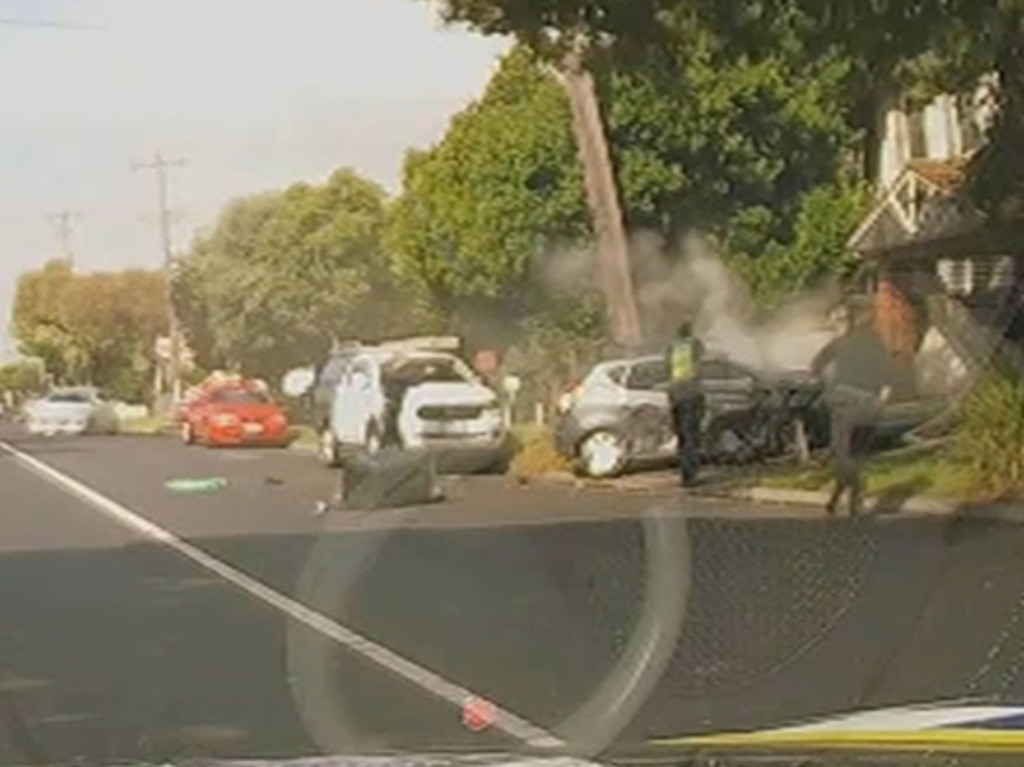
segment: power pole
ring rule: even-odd
[[[564,59],[557,73],[565,88],[572,112],[573,128],[584,173],[585,186],[597,244],[598,271],[608,307],[615,341],[626,349],[635,348],[642,342],[642,330],[635,296],[622,211],[607,138],[593,77],[584,64],[581,45]]]
[[[168,202],[167,168],[183,167],[186,162],[182,159],[165,159],[158,150],[151,161],[134,163],[134,170],[151,170],[156,172],[159,231],[165,276],[168,331],[170,343],[170,361],[168,375],[168,381],[171,394],[176,402],[180,397],[181,391],[182,345],[180,325],[174,306],[173,286],[174,266],[170,228],[170,212]]]
[[[56,224],[56,232],[59,244],[61,257],[73,268],[74,262],[71,244],[73,231],[72,223],[73,219],[78,217],[80,214],[76,212],[67,210],[61,210],[51,215],[48,219]]]

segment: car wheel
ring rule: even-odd
[[[594,478],[609,478],[617,476],[623,471],[628,460],[628,450],[625,440],[621,435],[609,430],[599,430],[589,434],[581,441],[578,451],[578,461],[581,471],[587,476]]]
[[[321,431],[318,446],[318,455],[321,462],[328,468],[338,468],[341,464],[340,447],[331,430],[329,427],[324,427]]]

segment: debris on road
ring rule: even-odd
[[[479,732],[486,730],[494,724],[497,718],[497,707],[489,701],[478,697],[471,697],[464,703],[462,713],[462,722],[470,731]]]
[[[218,477],[213,477],[209,478],[178,479],[166,481],[165,486],[169,491],[177,493],[192,493],[216,491],[224,488],[229,484],[226,479]]]

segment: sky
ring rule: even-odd
[[[0,26],[0,358],[12,355],[14,346],[7,328],[17,276],[60,254],[53,213],[73,211],[72,253],[77,267],[87,271],[160,265],[155,174],[132,169],[133,163],[150,160],[156,151],[186,163],[169,174],[175,248],[186,248],[197,228],[212,225],[221,207],[232,198],[305,180],[320,181],[337,167],[350,166],[396,193],[407,148],[428,146],[441,137],[451,116],[481,92],[507,42],[460,29],[443,28],[424,0],[0,0],[0,18],[84,25],[86,29]]]

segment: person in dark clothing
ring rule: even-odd
[[[849,492],[849,514],[854,517],[863,511],[863,496],[862,465],[873,442],[881,407],[889,397],[889,356],[885,347],[871,326],[869,314],[847,309],[841,319],[841,334],[820,351],[812,364],[812,371],[820,377],[830,366],[832,370],[827,391],[831,416],[831,440],[835,470],[835,487],[826,507],[827,514],[834,514],[844,493]]]
[[[667,360],[669,371],[669,395],[673,428],[677,441],[677,449],[682,486],[692,485],[696,481],[700,466],[701,430],[704,411],[704,396],[700,378],[700,366],[704,353],[703,343],[694,336],[691,324],[685,321],[680,327],[668,351]]]

